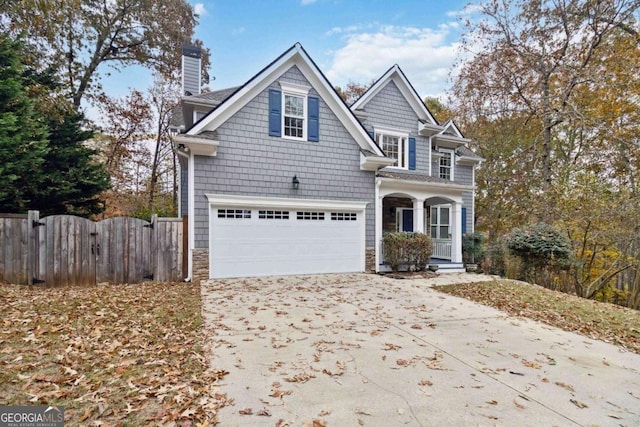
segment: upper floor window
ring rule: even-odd
[[[283,117],[284,121],[283,126],[284,132],[284,136],[303,139],[304,138],[305,120],[305,97],[287,94],[285,92],[284,97],[284,112]]]
[[[441,150],[441,156],[439,162],[439,177],[443,179],[449,180],[453,180],[453,151],[449,150]]]
[[[310,93],[312,87],[279,81],[280,89],[272,88],[268,90],[269,113],[268,122],[270,136],[296,140],[305,140],[319,142],[320,138],[320,101],[318,97]]]
[[[378,144],[382,149],[386,156],[396,160],[394,166],[403,169],[409,169],[409,153],[408,134],[398,132],[394,131],[375,129],[375,133]]]

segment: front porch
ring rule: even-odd
[[[429,265],[436,264],[439,272],[464,272],[464,266],[462,262],[462,251],[463,213],[461,192],[448,189],[435,189],[427,185],[421,185],[415,189],[405,181],[400,183],[395,180],[393,182],[383,181],[378,187],[378,196],[376,200],[376,239],[377,243],[376,252],[376,271],[381,272],[391,271],[385,261],[383,239],[385,233],[394,232],[414,232],[430,234],[433,242],[433,250]],[[399,186],[405,187],[399,190]]]

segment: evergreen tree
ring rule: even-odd
[[[35,107],[35,103],[28,95],[28,79],[25,68],[21,61],[22,45],[0,34],[0,212],[23,212],[29,208],[32,195],[38,190],[41,168],[48,150],[47,138],[48,132],[46,124]]]
[[[41,215],[57,214],[64,213],[88,217],[104,211],[104,203],[97,196],[109,187],[109,177],[103,165],[95,160],[96,151],[86,146],[85,142],[93,137],[93,131],[82,128],[87,125],[83,115],[72,110],[62,112],[61,120],[56,117],[50,119],[48,123],[50,133],[49,142],[49,151],[46,155],[42,166],[43,176],[42,185],[38,193],[33,197],[30,208],[39,210]]]
[[[103,211],[105,206],[97,196],[109,187],[109,178],[104,166],[94,159],[95,150],[89,148],[83,143],[93,136],[93,131],[84,129],[85,119],[70,102],[57,96],[58,85],[53,71],[37,72],[23,64],[22,59],[26,54],[21,43],[13,41],[5,36],[0,36],[0,141],[0,212],[24,212],[29,209],[40,210],[41,215],[60,214],[72,214],[82,216],[90,216]]]

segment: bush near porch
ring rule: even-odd
[[[402,268],[406,268],[407,270],[420,271],[424,270],[432,254],[433,248],[431,237],[423,233],[407,232],[386,233],[383,238],[384,252],[384,258],[388,263],[393,272],[397,272]]]

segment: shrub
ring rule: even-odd
[[[517,228],[507,235],[506,245],[510,252],[521,260],[522,266],[520,279],[532,281],[538,276],[547,281],[550,271],[566,268],[570,262],[572,252],[569,239],[553,226],[543,223]]]
[[[424,270],[431,256],[433,247],[431,239],[428,235],[420,233],[414,233],[400,232],[398,233],[386,233],[383,239],[384,247],[384,258],[394,272],[399,271],[401,267],[418,271]]]
[[[463,262],[466,264],[472,264],[481,263],[484,254],[486,250],[484,245],[485,239],[484,234],[477,232],[472,233],[467,233],[462,235],[462,252]]]

